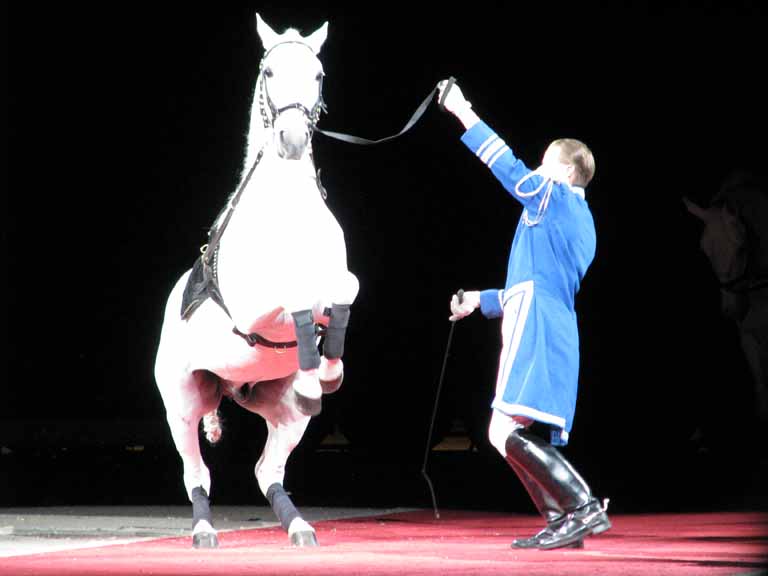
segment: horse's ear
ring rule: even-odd
[[[270,50],[275,45],[279,42],[280,35],[275,32],[261,17],[258,13],[256,13],[257,32],[262,42],[265,52]]]
[[[701,207],[686,197],[683,197],[683,201],[688,211],[693,215],[701,220],[706,222],[708,219],[708,210]]]
[[[316,55],[319,54],[321,48],[327,37],[328,23],[327,20],[322,26],[309,36],[304,39],[304,40],[312,49]]]

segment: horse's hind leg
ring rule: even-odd
[[[314,529],[302,518],[283,486],[285,465],[290,454],[302,437],[310,418],[305,415],[302,419],[280,424],[275,426],[267,420],[268,438],[263,453],[255,468],[255,474],[261,490],[269,502],[271,507],[282,526],[288,533],[291,543],[296,546],[317,546],[317,541]]]
[[[293,388],[294,377],[265,383],[255,384],[251,390],[249,400],[243,406],[262,415],[266,420],[268,435],[261,457],[255,466],[255,476],[262,492],[269,502],[280,523],[287,532],[293,545],[298,546],[316,546],[317,542],[314,529],[303,519],[283,487],[286,463],[291,453],[301,440],[311,418],[299,410]]]
[[[208,548],[218,546],[218,539],[212,521],[208,499],[211,485],[210,473],[201,456],[198,431],[201,418],[206,414],[217,409],[221,398],[221,387],[218,377],[207,371],[199,370],[186,375],[173,383],[158,377],[158,385],[165,405],[167,421],[178,453],[182,460],[184,484],[189,498],[193,506],[193,547]]]

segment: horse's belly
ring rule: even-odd
[[[257,344],[251,354],[246,355],[227,353],[218,358],[212,358],[206,369],[216,374],[222,378],[234,382],[258,382],[287,377],[298,370],[298,358],[295,348],[285,351],[267,348],[261,348]]]
[[[256,344],[252,347],[240,336],[233,332],[233,323],[213,301],[208,300],[195,312],[189,321],[187,342],[191,369],[203,369],[208,370],[227,380],[238,382],[254,382],[286,377],[298,369],[297,349],[274,349]],[[264,336],[276,342],[293,341],[294,333],[291,325],[277,325]]]

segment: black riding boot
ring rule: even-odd
[[[507,439],[505,447],[508,461],[522,469],[534,482],[543,493],[549,495],[556,504],[544,510],[561,510],[566,514],[563,518],[555,521],[549,532],[546,530],[536,536],[536,547],[540,549],[550,549],[570,546],[580,541],[588,535],[602,532],[611,527],[611,523],[597,499],[593,498],[589,486],[557,449],[532,433],[523,430],[512,432]]]
[[[510,545],[514,548],[522,548],[526,549],[537,548],[543,538],[551,538],[562,525],[567,515],[555,499],[541,488],[529,474],[507,456],[507,461],[523,484],[537,509],[547,522],[547,526],[541,531],[532,537],[523,539],[515,539]],[[579,540],[570,545],[576,548],[583,548],[583,540]]]

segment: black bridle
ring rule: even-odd
[[[269,55],[276,47],[288,44],[298,44],[310,50],[314,57],[314,51],[309,45],[298,41],[287,41],[276,44],[265,53],[260,62],[258,82],[259,86],[259,105],[264,127],[268,129],[273,127],[274,123],[283,112],[294,109],[299,110],[304,116],[311,135],[316,128],[321,112],[328,112],[322,94],[324,72],[320,72],[317,100],[311,110],[299,102],[293,102],[278,108],[270,96],[268,88],[269,67],[265,63]],[[271,117],[266,114],[268,109]]]

